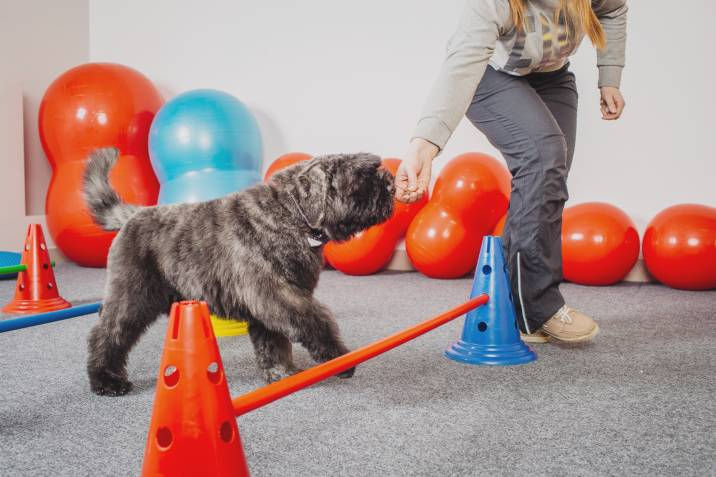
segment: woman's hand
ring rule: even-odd
[[[601,96],[600,106],[602,114],[602,118],[605,120],[617,120],[621,115],[625,106],[625,102],[619,88],[605,86],[600,88]]]
[[[421,199],[426,193],[427,195],[430,182],[432,161],[436,156],[439,151],[438,147],[426,140],[421,138],[414,138],[410,143],[406,154],[397,172],[395,181],[396,187],[396,197],[399,201],[407,203],[412,203]]]

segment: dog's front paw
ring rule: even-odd
[[[91,390],[96,394],[100,396],[121,396],[125,395],[131,391],[134,385],[128,380],[109,373],[104,372],[90,378],[90,382]]]
[[[348,379],[353,377],[355,373],[356,369],[355,367],[349,369],[335,375],[342,379]]]
[[[299,370],[295,368],[286,368],[282,366],[277,366],[270,368],[264,369],[264,377],[265,381],[269,384],[278,381],[298,372]]]

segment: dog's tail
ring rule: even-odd
[[[97,224],[109,231],[119,229],[142,207],[124,203],[109,183],[109,172],[119,156],[119,150],[112,147],[107,147],[93,150],[90,154],[83,178],[83,191],[90,213]]]

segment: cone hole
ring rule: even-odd
[[[47,284],[47,288],[50,289],[52,289],[54,287],[53,283],[49,282]]]
[[[40,244],[40,249],[43,250],[47,249],[46,248],[45,244],[43,243]]]
[[[44,268],[42,269],[46,269],[45,270],[49,268],[49,265],[47,263],[43,263],[42,267]]]
[[[234,436],[234,431],[232,426],[230,422],[226,421],[221,424],[219,431],[219,436],[223,442],[227,443],[231,442]]]
[[[478,330],[482,332],[486,331],[487,327],[487,324],[484,322],[480,322],[478,325]]]
[[[207,376],[210,382],[217,384],[221,381],[221,373],[217,362],[211,362],[207,368]]]
[[[28,251],[30,250],[30,244],[26,244],[25,246],[25,250]]]
[[[173,340],[177,340],[179,336],[179,328],[181,316],[181,314],[177,314],[174,318],[171,337]]]
[[[163,378],[166,386],[170,388],[174,387],[178,383],[180,375],[178,368],[174,365],[169,364],[165,369]]]
[[[25,287],[24,284],[20,283],[18,286],[19,290],[22,291],[26,288]]]
[[[162,449],[167,449],[171,445],[173,440],[173,436],[171,430],[167,427],[161,427],[157,430],[156,437],[156,441],[158,446]]]
[[[484,265],[482,269],[483,274],[488,275],[492,272],[492,268],[488,265]]]
[[[508,294],[510,302],[513,302],[513,296],[510,290],[509,292],[508,290]]]

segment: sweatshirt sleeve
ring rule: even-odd
[[[457,29],[450,40],[445,58],[436,80],[431,90],[413,135],[428,140],[442,150],[464,115],[493,53],[498,37],[509,17],[509,11],[504,0],[467,0]]]
[[[619,87],[621,82],[621,76],[625,61],[627,10],[626,0],[594,0],[592,6],[605,32],[606,38],[606,48],[597,52],[597,64],[599,71],[598,87],[607,86]]]

